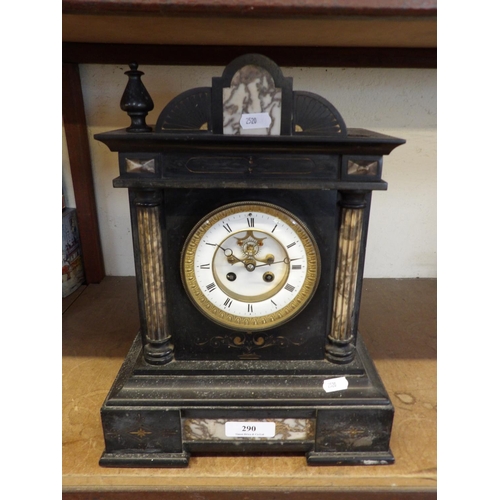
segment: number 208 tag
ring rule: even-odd
[[[274,422],[225,422],[225,433],[226,437],[275,437],[275,428],[276,426]]]

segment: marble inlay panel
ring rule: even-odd
[[[378,174],[378,161],[368,160],[359,160],[355,161],[349,160],[347,167],[347,175],[361,175],[372,176]]]
[[[280,135],[281,127],[281,112],[282,92],[280,88],[276,88],[272,76],[263,68],[248,64],[236,72],[231,82],[231,86],[223,89],[223,133],[229,135]],[[242,128],[240,124],[241,115],[250,113],[268,113],[271,119],[270,128],[246,129]]]
[[[314,440],[315,434],[315,419],[296,419],[292,418],[284,419],[213,419],[197,419],[183,419],[184,441],[191,441],[210,440],[210,441],[243,439],[248,440],[310,440]],[[225,430],[225,426],[226,422],[250,422],[274,422],[276,425],[276,432],[274,437],[226,437]]]
[[[126,171],[134,173],[155,173],[155,159],[142,160],[125,158],[126,166]]]

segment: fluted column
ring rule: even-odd
[[[337,363],[347,363],[353,360],[355,351],[354,340],[355,335],[354,328],[355,302],[360,264],[360,257],[363,235],[363,225],[366,202],[364,193],[356,192],[343,192],[340,203],[341,209],[341,221],[340,225],[335,276],[335,283],[332,320],[326,348],[326,356],[328,360]]]
[[[137,219],[137,238],[139,249],[140,269],[142,288],[140,295],[142,302],[142,313],[143,317],[141,322],[143,330],[142,334],[145,360],[151,364],[165,364],[173,359],[173,346],[171,342],[171,336],[168,330],[162,242],[160,221],[161,199],[161,193],[154,191],[138,193],[134,201]]]

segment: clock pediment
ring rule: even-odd
[[[314,93],[293,90],[293,79],[284,76],[280,68],[267,57],[257,54],[252,54],[238,57],[226,67],[221,77],[214,77],[212,87],[201,87],[188,90],[182,93],[167,104],[160,114],[155,127],[155,132],[195,132],[225,135],[278,136],[295,135],[344,137],[347,135],[347,128],[341,114],[329,101]],[[270,120],[260,127],[258,122],[247,127],[241,123],[242,117],[249,116],[249,120],[265,120],[267,114]]]

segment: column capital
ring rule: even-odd
[[[366,191],[352,190],[346,190],[344,191],[340,191],[340,198],[339,202],[340,206],[344,208],[359,209],[364,209],[367,204],[366,196],[367,192]]]
[[[142,190],[138,192],[134,198],[134,205],[137,206],[148,207],[152,207],[159,206],[162,201],[162,192],[159,190]]]

